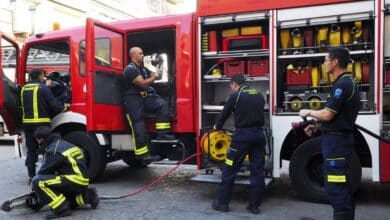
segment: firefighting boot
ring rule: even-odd
[[[60,218],[68,216],[72,215],[71,214],[71,210],[69,206],[69,202],[67,201],[65,201],[59,208],[52,210],[52,212],[46,215],[46,219],[53,219]]]
[[[215,199],[212,203],[212,208],[217,211],[226,212],[230,211],[229,210],[229,209],[228,205],[218,204],[218,201],[216,200]]]
[[[84,197],[87,204],[90,204],[92,209],[96,209],[100,201],[99,197],[98,196],[97,191],[95,187],[90,187],[89,189],[88,187],[86,194],[82,196]]]
[[[354,211],[351,211],[347,212],[338,212],[340,213],[335,212],[334,215],[334,220],[354,220]]]
[[[248,212],[249,212],[253,214],[260,214],[260,210],[259,207],[255,207],[248,205],[246,208]]]
[[[42,203],[38,198],[34,192],[33,191],[30,195],[30,197],[26,199],[26,206],[32,209],[32,210],[36,212],[40,210],[45,204]]]

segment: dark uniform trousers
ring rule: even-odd
[[[331,132],[322,134],[322,147],[324,162],[324,167],[325,189],[328,196],[328,199],[333,208],[336,213],[348,212],[354,209],[354,205],[352,201],[350,183],[351,179],[349,171],[350,162],[354,143],[353,134],[351,133],[333,133]]]
[[[74,208],[81,207],[86,204],[89,203],[87,194],[88,184],[78,184],[68,180],[64,175],[56,175],[52,174],[50,175],[37,175],[33,178],[32,183],[33,191],[37,194],[39,199],[42,204],[48,204],[50,208],[56,212],[60,212],[70,207]]]
[[[24,125],[23,127],[25,135],[26,140],[26,144],[27,150],[26,155],[25,164],[28,170],[28,176],[31,178],[35,176],[36,170],[35,172],[36,167],[36,163],[38,160],[38,155],[37,151],[39,147],[39,145],[35,138],[33,136],[36,129],[41,126],[46,126],[50,127],[50,123],[46,123],[48,124],[32,125]]]
[[[170,131],[170,125],[168,111],[168,104],[164,99],[157,95],[148,95],[144,97],[137,95],[125,95],[124,98],[124,107],[127,119],[131,130],[133,135],[133,144],[135,151],[136,157],[142,157],[148,155],[149,151],[145,134],[146,129],[145,128],[144,113],[156,113],[156,132],[160,132],[162,133]]]
[[[250,200],[249,198],[251,208],[260,206],[262,200],[261,196],[265,188],[264,177],[264,167],[265,145],[266,143],[264,134],[262,129],[257,128],[255,129],[238,129],[232,137],[231,145],[228,149],[224,167],[222,170],[222,180],[220,187],[218,198],[218,204],[225,205],[230,203],[235,178],[237,173],[240,169],[247,154],[249,154],[250,166]]]

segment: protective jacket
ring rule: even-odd
[[[23,123],[27,125],[33,125],[46,124],[51,122],[51,118],[60,112],[66,110],[63,104],[58,102],[55,98],[50,90],[46,85],[39,81],[33,81],[24,86],[21,91],[21,99],[23,114]]]

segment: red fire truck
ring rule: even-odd
[[[171,142],[153,141],[154,131],[152,126],[148,127],[153,153],[172,160],[178,160],[196,152],[200,153],[196,159],[198,168],[208,171],[197,180],[212,180],[218,172],[212,172],[226,157],[226,149],[230,141],[229,136],[221,132],[209,132],[217,117],[229,92],[228,82],[232,75],[240,73],[246,74],[249,85],[258,89],[267,97],[265,133],[268,139],[266,148],[266,177],[279,178],[283,159],[289,161],[289,174],[294,189],[304,198],[310,200],[324,200],[322,167],[323,163],[319,137],[309,138],[299,129],[292,129],[291,123],[299,121],[298,111],[302,108],[318,109],[323,107],[333,79],[322,68],[322,63],[328,47],[341,45],[350,49],[352,58],[349,68],[359,86],[362,104],[357,123],[377,134],[384,136],[389,135],[390,125],[390,31],[389,0],[354,1],[350,0],[257,1],[245,0],[239,2],[230,0],[200,1],[196,13],[116,22],[109,24],[87,19],[86,26],[38,34],[29,38],[20,52],[16,43],[6,35],[1,35],[2,67],[0,94],[1,113],[11,133],[21,132],[19,117],[18,88],[27,82],[27,70],[38,67],[44,69],[48,74],[53,71],[60,72],[60,80],[71,89],[71,110],[54,117],[51,128],[59,132],[67,139],[85,149],[92,178],[96,180],[103,172],[108,162],[122,159],[131,166],[141,165],[134,157],[131,134],[123,115],[120,86],[123,69],[129,61],[128,50],[135,45],[144,49],[145,63],[149,63],[155,53],[159,54],[164,69],[162,79],[154,85],[158,93],[169,102],[173,131],[179,140]],[[362,167],[371,167],[372,180],[378,182],[390,182],[390,147],[385,143],[357,129],[353,132],[356,142],[352,163],[353,185],[355,191],[360,183]],[[15,70],[15,79],[8,79],[4,73]],[[153,122],[154,115],[145,115],[147,122]],[[234,128],[231,118],[226,124],[227,129]]]

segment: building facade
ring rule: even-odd
[[[0,30],[8,35],[13,36],[18,42],[22,42],[28,37],[32,35],[60,28],[64,28],[83,25],[87,17],[90,17],[105,22],[124,20],[146,17],[179,13],[188,11],[188,6],[183,11],[183,5],[196,1],[192,0],[164,0],[149,0],[145,1],[127,0],[0,0]],[[196,5],[192,4],[193,9]]]

